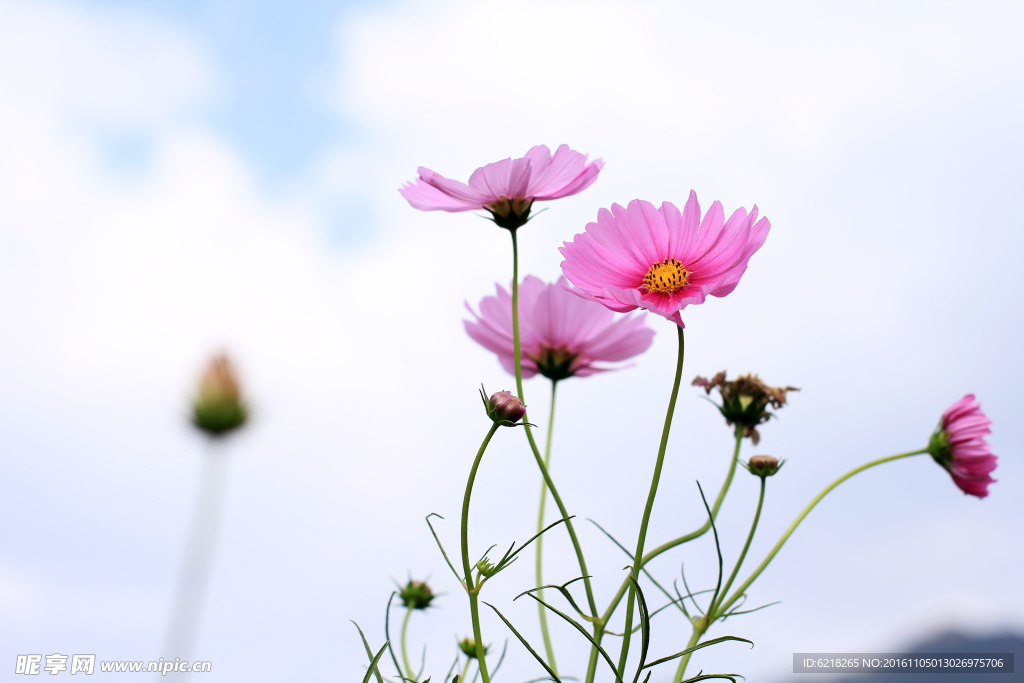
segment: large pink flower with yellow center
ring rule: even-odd
[[[733,291],[746,269],[750,258],[762,245],[770,228],[767,218],[757,220],[758,210],[755,204],[750,213],[740,207],[726,220],[721,202],[715,201],[702,219],[696,195],[692,190],[682,212],[670,202],[664,202],[659,209],[644,200],[634,200],[625,208],[617,204],[599,211],[597,220],[560,249],[565,259],[561,264],[563,272],[574,287],[571,291],[581,297],[602,303],[611,310],[622,312],[644,308],[684,326],[679,312],[688,305],[703,303],[707,296],[725,296]]]
[[[983,413],[973,394],[968,394],[949,408],[942,416],[939,427],[932,436],[928,449],[935,460],[949,472],[955,484],[965,493],[981,498],[988,496],[987,486],[996,481],[989,475],[997,467],[997,460],[985,438],[990,432],[991,420]]]
[[[624,316],[616,320],[614,314],[606,308],[572,295],[564,289],[564,277],[556,284],[548,284],[533,276],[526,276],[519,288],[520,353],[523,377],[531,377],[539,373],[555,381],[574,376],[582,377],[611,369],[594,365],[602,361],[611,362],[624,361],[645,351],[652,342],[654,331],[646,326],[643,317]],[[502,365],[510,374],[515,374],[511,294],[500,285],[496,285],[497,295],[485,297],[479,304],[479,315],[466,304],[476,321],[464,321],[465,328],[470,337],[489,350],[497,354]]]
[[[595,182],[603,164],[602,160],[586,161],[588,156],[572,150],[566,145],[561,145],[553,156],[545,145],[539,145],[530,149],[523,158],[502,160],[477,169],[471,176],[468,184],[446,178],[424,167],[418,169],[419,176],[415,182],[405,184],[399,191],[413,207],[422,210],[439,210],[455,212],[485,209],[491,212],[496,222],[503,227],[517,228],[527,221],[532,202],[564,197],[579,193]]]

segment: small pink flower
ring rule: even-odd
[[[929,451],[933,458],[949,472],[954,482],[964,493],[983,498],[988,495],[987,487],[996,481],[989,474],[997,467],[997,456],[993,454],[985,436],[991,433],[991,421],[982,411],[973,394],[968,394],[949,408],[943,415],[938,430],[932,435],[929,445]]]
[[[682,213],[672,204],[665,201],[658,210],[649,202],[634,199],[626,209],[617,204],[599,211],[597,220],[560,249],[565,259],[561,264],[563,272],[575,288],[571,291],[581,297],[602,303],[612,310],[622,312],[645,308],[683,326],[680,312],[686,305],[703,303],[708,295],[722,297],[732,292],[745,271],[750,257],[763,243],[771,226],[767,218],[757,221],[758,210],[755,205],[749,214],[740,207],[726,221],[721,203],[715,201],[702,220],[696,195],[692,190]]]
[[[529,212],[533,201],[555,199],[579,193],[595,182],[604,162],[598,159],[588,163],[586,155],[573,151],[566,145],[560,145],[553,157],[546,146],[540,145],[530,149],[523,158],[513,160],[509,158],[478,168],[471,176],[468,184],[448,179],[424,167],[418,169],[419,176],[415,182],[405,184],[399,191],[413,207],[422,210],[440,210],[454,212],[488,209],[500,227],[518,228],[528,220]]]
[[[519,314],[522,371],[523,377],[532,377],[538,372],[555,381],[574,376],[586,376],[610,369],[594,366],[597,361],[624,361],[645,351],[651,344],[654,332],[646,326],[642,317],[623,317],[614,321],[614,314],[605,308],[572,295],[564,289],[564,277],[556,284],[548,284],[533,276],[526,276],[519,288]],[[497,295],[485,297],[479,304],[479,316],[466,304],[476,321],[464,321],[465,328],[470,337],[487,349],[497,354],[502,365],[510,374],[515,374],[511,294],[501,286],[496,285]]]

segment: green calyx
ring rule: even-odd
[[[948,435],[946,431],[939,428],[931,435],[927,449],[928,452],[938,464],[948,470],[950,469],[952,462],[952,449],[948,439]]]
[[[491,215],[491,220],[500,227],[513,231],[525,225],[529,220],[533,199],[510,199],[502,197],[485,208]]]
[[[555,348],[542,347],[537,357],[532,359],[537,365],[538,372],[545,377],[553,381],[559,381],[574,376],[576,368],[573,366],[579,354],[570,352],[563,346]]]
[[[760,455],[753,456],[746,462],[739,463],[752,474],[761,478],[772,476],[778,472],[787,460],[778,460],[771,456]]]
[[[247,419],[247,411],[243,403],[236,400],[227,399],[225,400],[198,400],[193,407],[192,423],[200,430],[212,437],[222,437],[244,425]]]

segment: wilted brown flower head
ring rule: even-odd
[[[726,372],[722,371],[709,380],[699,376],[693,381],[692,385],[703,387],[708,394],[717,387],[724,403],[718,408],[728,423],[743,429],[743,436],[750,438],[755,445],[760,441],[756,426],[770,419],[773,415],[766,409],[770,406],[776,410],[786,404],[787,392],[800,390],[794,387],[770,387],[753,374],[742,375],[731,381],[726,381]]]
[[[193,425],[211,437],[217,437],[225,435],[245,424],[247,417],[247,410],[242,398],[235,371],[226,355],[218,354],[212,358],[201,379],[197,396],[193,404]]]

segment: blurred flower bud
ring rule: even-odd
[[[473,659],[477,658],[476,644],[473,638],[467,637],[459,642],[459,648],[468,658]],[[489,649],[489,646],[484,648],[485,655]]]
[[[759,477],[763,478],[774,475],[782,466],[786,460],[780,461],[773,456],[765,455],[757,455],[752,457],[743,465],[749,472]]]
[[[193,404],[193,424],[200,430],[212,437],[221,437],[244,425],[247,419],[247,409],[242,398],[235,372],[228,358],[222,354],[217,354],[211,361],[201,379],[198,394]]]
[[[525,414],[526,408],[519,398],[508,391],[500,391],[491,395],[489,399],[485,398],[485,392],[481,389],[481,397],[484,403],[487,414],[493,421],[508,426],[514,426]]]
[[[436,596],[425,582],[413,580],[410,580],[400,591],[399,596],[406,608],[424,610],[429,607],[431,602]]]
[[[704,388],[709,395],[712,389],[717,387],[722,398],[722,405],[718,406],[727,423],[742,429],[742,437],[749,437],[755,446],[760,441],[756,426],[768,420],[774,415],[767,410],[769,406],[777,410],[786,404],[787,392],[800,390],[794,387],[771,387],[763,383],[756,375],[748,374],[731,381],[726,381],[726,371],[721,371],[710,380],[698,376],[691,384]]]

